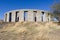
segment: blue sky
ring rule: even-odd
[[[0,19],[3,19],[4,17],[4,13],[11,10],[24,9],[36,9],[45,10],[49,11],[51,6],[52,5],[53,5],[54,0],[0,0]],[[55,1],[57,2],[59,0]]]

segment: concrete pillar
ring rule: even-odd
[[[6,22],[9,22],[9,13],[7,13],[7,17]]]
[[[28,21],[34,22],[34,15],[32,10],[29,10],[28,13]]]
[[[50,15],[48,16],[49,20],[48,20],[50,23]]]
[[[37,22],[42,22],[42,15],[41,11],[37,11],[37,12],[36,16]]]
[[[4,22],[6,22],[5,19],[5,13],[4,16]]]
[[[25,21],[28,21],[28,11],[24,11],[25,15],[24,13],[25,17]]]
[[[49,13],[49,23],[51,20],[51,15]]]
[[[19,12],[19,21],[24,21],[24,12],[25,11],[21,10]]]
[[[4,22],[7,22],[7,18],[5,13],[4,16]]]
[[[49,18],[48,22],[52,21],[51,20],[51,16],[48,12],[48,20]]]
[[[11,18],[12,22],[16,22],[15,21],[16,12],[14,11],[12,11],[12,20]]]
[[[48,14],[45,12],[44,11],[43,22],[48,22]]]

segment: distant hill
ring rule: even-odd
[[[41,22],[43,23],[39,22],[21,22],[9,23],[3,22],[1,23],[0,24],[1,28],[0,29],[0,40],[60,40],[60,25],[57,24],[59,23],[49,22],[43,22],[45,23]],[[2,25],[2,26],[1,27],[1,25]]]

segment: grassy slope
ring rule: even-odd
[[[0,23],[1,24],[3,25],[1,29],[0,27],[0,40],[60,40],[60,26],[56,23],[51,22],[49,23],[44,23],[30,22],[19,22],[15,23]]]

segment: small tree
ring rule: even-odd
[[[60,22],[60,2],[59,2],[57,3],[56,3],[52,6],[53,12],[54,17]]]

